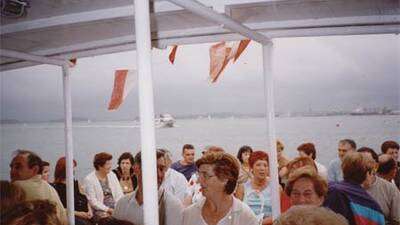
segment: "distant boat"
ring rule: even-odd
[[[368,110],[364,108],[360,107],[361,108],[358,108],[351,112],[350,115],[378,115],[382,113],[377,110],[368,109],[370,110]]]
[[[160,127],[159,128],[163,127],[167,128],[174,127],[175,119],[169,114],[160,114],[160,116],[159,117],[155,119],[155,123],[156,127]]]

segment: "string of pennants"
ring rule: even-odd
[[[218,43],[211,46],[209,50],[210,60],[210,67],[209,74],[211,83],[215,83],[218,79],[221,74],[231,60],[235,63],[250,43],[249,39],[236,42],[227,43],[223,41]],[[132,89],[133,89],[133,82],[134,78],[137,74],[137,70],[116,70],[114,77],[114,85],[111,97],[108,108],[108,110],[117,110]],[[178,45],[173,45],[170,53],[168,58],[171,64],[174,64],[176,55],[178,49]]]

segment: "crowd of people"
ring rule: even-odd
[[[281,213],[280,217],[273,219],[272,214],[272,190],[270,176],[271,163],[267,151],[253,149],[249,146],[242,146],[234,157],[219,146],[207,146],[196,161],[196,148],[190,144],[183,145],[180,160],[172,162],[170,152],[166,149],[156,149],[159,225],[298,225],[302,224],[317,225],[400,225],[400,197],[399,144],[393,140],[382,143],[380,154],[368,147],[357,148],[356,144],[351,138],[338,141],[338,156],[326,167],[317,161],[317,151],[314,143],[302,143],[297,148],[298,156],[293,159],[286,157],[284,153],[285,147],[283,141],[276,141],[277,148]],[[118,157],[117,167],[113,170],[112,155],[106,152],[96,153],[93,158],[93,170],[80,182],[74,180],[74,193],[75,225],[144,225],[143,198],[144,191],[142,181],[143,176],[141,154],[140,150],[136,155],[126,152]],[[66,213],[67,204],[66,169],[66,157],[58,159],[54,168],[54,181],[49,180],[51,165],[31,150],[17,150],[10,164],[10,181],[0,181],[1,189],[1,225],[39,225],[68,224]],[[77,163],[74,159],[74,177]]]

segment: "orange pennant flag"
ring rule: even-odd
[[[241,40],[238,47],[236,52],[235,53],[234,58],[234,62],[236,62],[236,61],[247,47],[249,44],[251,40],[249,39],[245,39],[247,40]]]
[[[219,76],[222,72],[228,63],[229,61],[228,57],[229,57],[231,50],[231,48],[226,46],[224,42],[220,42],[210,47],[210,75],[211,81],[212,83],[216,82]]]
[[[177,47],[177,45],[173,45],[173,47],[169,55],[169,60],[171,64],[174,64],[176,54],[177,50],[178,45]]]
[[[134,70],[116,70],[115,75],[114,82],[114,86],[110,102],[109,103],[108,110],[116,110],[122,103],[126,97],[133,88],[133,82],[134,76],[137,72]]]
[[[70,67],[72,67],[76,66],[77,62],[77,58],[72,58],[69,60],[72,64],[72,66]]]

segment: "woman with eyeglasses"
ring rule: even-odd
[[[204,156],[195,162],[198,169],[198,177],[204,198],[184,210],[183,217],[183,225],[240,225],[244,224],[249,225],[258,225],[258,222],[254,214],[249,207],[233,196],[233,193],[237,184],[239,173],[239,164],[235,157],[229,154],[221,152],[223,153],[213,153],[204,155]]]

